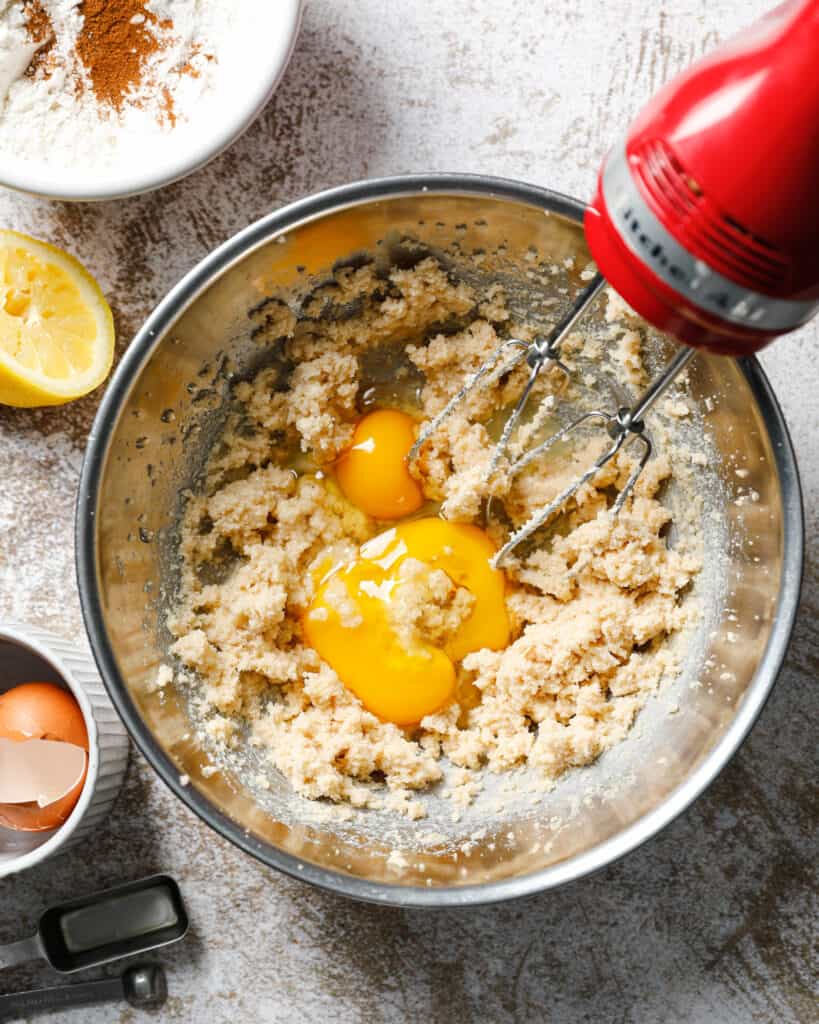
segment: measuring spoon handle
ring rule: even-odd
[[[39,1011],[47,1011],[92,1003],[125,999],[133,1007],[151,1009],[162,1005],[168,996],[165,974],[161,966],[155,963],[131,966],[119,977],[11,994],[0,996],[0,1020],[10,1020]]]
[[[0,946],[0,969],[28,961],[45,957],[38,933],[28,938]]]
[[[0,1020],[7,1021],[41,1011],[51,1011],[62,1008],[124,998],[123,983],[119,977],[36,990],[32,990],[0,996]]]

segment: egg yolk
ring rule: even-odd
[[[411,416],[397,410],[383,409],[365,415],[356,426],[350,446],[341,454],[335,465],[336,478],[345,496],[362,511],[375,518],[388,520],[401,518],[419,509],[425,500],[422,489],[409,472],[406,457],[415,440],[415,422]]]
[[[489,564],[496,549],[484,532],[476,526],[454,523],[435,518],[423,518],[391,528],[364,544],[355,560],[318,571],[314,598],[304,618],[305,638],[367,709],[383,720],[411,726],[450,703],[456,688],[455,665],[468,653],[482,648],[501,649],[509,643],[509,624],[504,598],[504,574]],[[443,570],[456,586],[466,588],[475,600],[471,611],[441,649],[420,639],[407,647],[391,624],[390,605],[399,584],[398,570],[405,559],[414,557],[432,570]]]

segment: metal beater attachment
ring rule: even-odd
[[[513,534],[492,560],[493,567],[498,567],[515,548],[548,522],[579,489],[618,454],[623,447],[634,440],[643,447],[640,456],[625,485],[618,495],[611,510],[614,515],[619,512],[651,455],[652,448],[650,440],[644,433],[644,415],[671,384],[695,354],[695,349],[682,348],[631,408],[621,408],[613,415],[600,411],[587,412],[512,463],[508,471],[511,478],[582,425],[594,421],[601,421],[612,440],[612,444],[595,462],[549,503]]]
[[[487,476],[491,475],[497,467],[500,459],[507,451],[511,437],[526,408],[533,389],[541,371],[548,362],[554,364],[568,376],[568,369],[559,359],[560,348],[564,340],[607,282],[597,273],[587,286],[579,292],[570,310],[547,336],[529,343],[514,339],[504,342],[490,355],[445,406],[421,431],[407,457],[410,462],[417,458],[422,448],[450,415],[467,401],[470,394],[480,385],[489,386],[511,372],[526,359],[530,369],[529,378],[517,403],[505,424],[500,437],[495,446],[487,471]]]
[[[509,464],[507,476],[511,479],[560,441],[565,439],[582,425],[597,421],[603,425],[613,442],[588,469],[513,534],[492,560],[493,567],[498,567],[516,547],[549,521],[574,494],[629,443],[636,442],[642,446],[641,454],[624,487],[618,495],[611,510],[614,515],[619,512],[651,455],[651,442],[644,432],[644,415],[673,382],[695,353],[693,349],[683,348],[631,408],[621,408],[614,414],[596,410],[585,413],[533,448],[520,454]],[[515,339],[504,342],[489,356],[444,407],[421,431],[407,457],[410,462],[416,459],[424,446],[450,415],[465,403],[472,392],[480,386],[488,387],[510,373],[525,360],[530,368],[529,377],[521,395],[505,424],[488,464],[484,479],[490,477],[509,448],[511,438],[526,408],[539,375],[545,365],[552,362],[568,376],[568,370],[560,359],[560,346],[607,282],[599,272],[577,296],[570,310],[547,337],[528,343]]]

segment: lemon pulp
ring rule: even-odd
[[[97,283],[77,260],[55,247],[13,231],[0,231],[0,402],[15,406],[59,405],[88,393],[105,380],[113,360],[115,334],[112,315]]]

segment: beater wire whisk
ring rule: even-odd
[[[586,412],[512,463],[508,471],[511,478],[583,424],[596,420],[602,422],[613,443],[579,476],[547,505],[536,513],[514,533],[492,559],[492,566],[497,568],[515,548],[548,522],[577,491],[617,455],[626,444],[633,440],[642,443],[642,451],[624,486],[618,494],[610,511],[614,515],[618,514],[635,485],[652,452],[651,440],[644,433],[644,416],[661,395],[665,392],[696,353],[695,349],[685,347],[680,349],[663,371],[631,407],[622,407],[613,415],[597,410]]]
[[[493,568],[499,566],[514,549],[548,522],[573,495],[629,443],[634,440],[642,445],[642,451],[625,485],[616,498],[611,510],[613,515],[619,513],[651,455],[651,442],[644,432],[644,415],[673,382],[695,353],[694,349],[682,348],[632,407],[621,407],[614,415],[598,409],[586,412],[534,447],[517,455],[508,466],[508,479],[514,477],[559,442],[583,425],[596,421],[603,425],[612,441],[611,445],[575,480],[513,533],[492,559]],[[437,415],[423,428],[408,455],[408,462],[416,459],[424,446],[447,418],[480,386],[488,386],[511,372],[525,360],[530,368],[529,376],[519,399],[505,423],[488,463],[484,479],[490,477],[509,448],[511,438],[527,406],[540,373],[547,363],[555,365],[568,376],[569,371],[559,358],[562,343],[606,284],[604,277],[598,272],[587,286],[579,292],[568,312],[546,337],[529,342],[513,339],[503,342],[479,367]]]
[[[527,405],[535,384],[544,366],[548,363],[554,364],[568,376],[569,371],[560,359],[560,348],[564,340],[605,285],[605,279],[598,273],[578,294],[569,311],[546,337],[529,342],[513,339],[504,342],[489,356],[444,407],[420,432],[408,455],[408,461],[412,462],[430,438],[456,409],[465,403],[470,394],[481,384],[487,386],[510,373],[525,360],[530,368],[530,373],[522,394],[505,424],[490,461],[486,475],[491,475],[508,448],[511,437]],[[514,349],[512,358],[504,360],[504,355]]]

